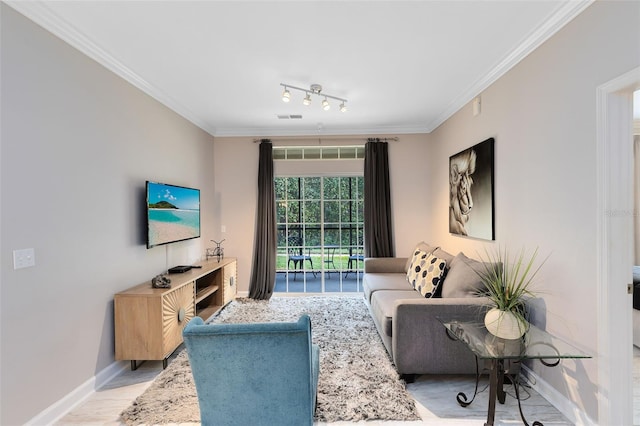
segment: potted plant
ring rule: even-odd
[[[536,296],[532,288],[533,281],[544,261],[534,270],[534,265],[538,252],[537,248],[530,256],[526,256],[524,249],[520,250],[515,257],[510,256],[509,251],[497,249],[493,254],[486,250],[487,259],[483,260],[485,269],[478,271],[485,288],[478,293],[490,300],[493,308],[488,311],[484,320],[486,327],[491,334],[504,339],[518,339],[529,329],[527,303],[528,299]]]

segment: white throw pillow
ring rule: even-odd
[[[412,287],[426,298],[433,298],[442,282],[446,267],[446,260],[437,257],[430,253],[418,249],[414,253],[410,266],[407,272],[407,278]]]

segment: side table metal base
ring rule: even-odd
[[[491,359],[489,383],[489,395],[487,419],[483,426],[494,426],[496,405],[496,399],[500,404],[504,404],[506,400],[506,393],[504,390],[505,376],[508,376],[514,387],[520,416],[522,421],[525,426],[530,426],[526,419],[522,410],[519,388],[520,384],[518,375],[508,375],[505,371],[503,359]],[[474,400],[477,395],[480,377],[479,364],[478,358],[476,356],[476,382],[473,397],[469,401],[465,393],[459,392],[456,397],[458,404],[463,407],[468,407]],[[545,426],[540,421],[534,421],[531,426]]]

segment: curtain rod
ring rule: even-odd
[[[322,138],[308,137],[293,137],[285,139],[276,139],[264,138],[254,139],[253,142],[256,143],[264,141],[277,142],[313,141],[317,140],[321,144],[323,140],[326,141],[356,140],[362,140],[366,142],[370,141],[381,142],[394,142],[399,141],[399,137],[385,137],[381,138],[375,137],[370,137],[364,138],[359,136],[357,137],[326,137]]]

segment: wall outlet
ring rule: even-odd
[[[19,269],[31,267],[35,266],[35,253],[33,248],[14,250],[13,253],[14,269]]]

